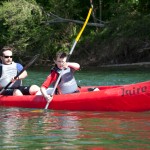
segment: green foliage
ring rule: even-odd
[[[88,11],[90,7],[90,0],[81,0],[83,1],[75,0],[12,0],[10,1],[4,0],[0,2],[0,47],[7,45],[14,45],[17,49],[18,55],[33,55],[36,53],[41,53],[41,59],[53,59],[54,54],[59,50],[69,51],[76,37],[82,26],[74,23],[69,22],[62,22],[56,23],[55,21],[60,18],[77,20],[84,21],[87,15]],[[100,21],[100,15],[103,22],[107,22],[104,28],[98,28],[87,26],[84,32],[82,37],[78,43],[77,48],[77,54],[81,53],[79,59],[85,58],[85,53],[89,59],[89,63],[93,63],[95,61],[99,61],[104,63],[109,62],[115,62],[115,63],[123,61],[131,62],[132,60],[136,61],[140,61],[139,53],[138,49],[147,47],[143,44],[149,42],[150,34],[150,23],[149,19],[150,9],[150,4],[149,0],[138,0],[118,1],[110,0],[104,1],[100,0],[96,1],[93,0],[94,10],[93,8],[94,16],[90,16],[90,22],[95,22],[94,17],[96,18],[96,22],[99,23]],[[55,17],[51,15],[51,13],[55,15]],[[148,53],[144,51],[144,55]]]
[[[138,10],[144,14],[146,14],[150,13],[150,1],[148,0],[138,0],[139,4],[138,2]]]
[[[108,63],[124,63],[137,62],[145,60],[145,61],[150,59],[149,47],[150,43],[150,23],[149,14],[146,10],[145,12],[139,11],[141,6],[139,1],[135,1],[131,0],[129,1],[123,1],[115,2],[111,1],[105,2],[105,6],[107,5],[109,16],[107,19],[107,22],[109,19],[109,24],[104,28],[100,30],[95,35],[91,32],[89,37],[84,39],[86,40],[82,42],[82,46],[79,49],[80,56],[78,62],[86,54],[86,58],[89,60],[91,64]]]
[[[49,41],[48,43],[43,43],[43,46],[46,47],[42,49],[43,57],[46,58],[47,58],[48,55],[50,59],[53,59],[54,54],[59,50],[70,51],[72,40],[73,42],[81,26],[78,26],[72,23],[68,23],[68,22],[66,23],[57,23],[45,25],[47,29],[51,28],[52,30],[46,36],[47,39],[49,39]],[[44,8],[45,18],[45,23],[51,21],[56,21],[54,20],[58,17],[66,19],[73,19],[77,18],[80,19],[78,17],[81,11],[82,10],[77,7],[80,5],[79,1],[73,0],[67,0],[69,1],[63,0],[49,0],[45,1],[37,0],[37,4],[38,3]],[[50,15],[49,16],[50,12],[57,16],[55,19],[54,16]],[[47,40],[45,41],[47,42]]]
[[[30,3],[24,0],[12,0],[14,1],[7,2],[3,2],[1,6],[0,7],[0,21],[1,19],[0,26],[2,27],[1,30],[2,31],[0,34],[1,39],[0,41],[5,42],[0,44],[9,44],[13,45],[19,49],[21,51],[25,51],[27,47],[27,46],[31,44],[31,40],[32,38],[35,40],[37,39],[33,38],[34,36],[35,37],[39,30],[39,25],[42,19],[42,12],[39,6],[35,5],[34,3]]]

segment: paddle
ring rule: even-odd
[[[14,79],[18,79],[16,78],[25,71],[28,67],[32,65],[39,56],[39,54],[35,55],[25,67],[14,77]],[[2,89],[0,92],[0,94],[6,90],[11,84],[12,82],[11,81],[3,88]]]
[[[66,63],[68,61],[71,55],[72,54],[75,47],[82,33],[85,28],[85,26],[86,26],[92,11],[92,8],[94,7],[90,8],[86,19],[83,25],[83,26],[80,31],[76,38],[72,47],[70,51],[68,56],[67,57]],[[59,77],[58,77],[52,92],[51,95],[52,96],[53,96],[57,87],[63,72],[63,69],[59,75]],[[47,109],[51,101],[47,101],[47,103],[45,107],[45,109]]]

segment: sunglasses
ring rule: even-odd
[[[2,56],[5,58],[13,58],[13,56]]]

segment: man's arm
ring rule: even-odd
[[[23,79],[27,77],[28,75],[26,70],[22,72],[18,77],[18,79]],[[21,64],[17,63],[17,69],[19,73],[23,68],[23,66]]]

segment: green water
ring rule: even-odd
[[[143,81],[150,80],[150,70],[147,70],[149,69],[142,71],[144,70],[138,71],[139,70],[127,71],[112,71],[106,70],[104,71],[99,69],[93,70],[85,69],[81,69],[81,70],[76,72],[75,75],[77,81],[79,86],[86,85],[107,85],[126,84],[139,82]],[[33,71],[29,70],[28,72],[29,76],[24,82],[24,84],[36,84],[40,86],[49,74],[50,72],[50,68],[47,68],[48,71],[43,70],[41,69],[37,70],[37,69]]]
[[[38,150],[42,149],[47,150],[60,150],[64,149],[71,150],[107,150],[114,149],[112,150],[129,149],[146,149],[150,149],[150,111],[144,112],[95,112],[73,111],[54,111],[50,110],[46,112],[44,111],[32,109],[12,108],[0,108],[0,149],[15,149],[20,150],[29,149]],[[79,71],[75,75],[76,79],[79,85],[106,85],[125,84],[139,82],[143,81],[150,80],[150,71],[147,70],[143,71],[118,71],[86,70],[87,69]],[[29,77],[24,81],[24,84],[36,84],[40,86],[47,76],[49,71],[40,70],[28,70]]]

